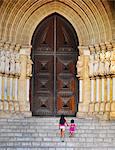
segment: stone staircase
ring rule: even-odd
[[[59,118],[57,117],[39,118],[41,117],[32,117],[30,118],[1,118],[0,121],[0,150],[115,150],[115,122],[113,121],[108,122],[89,119],[82,119],[74,118],[77,125],[77,129],[74,137],[70,138],[69,135],[68,131],[68,127],[67,127],[65,135],[64,142],[61,141],[59,133],[59,125],[58,127]],[[66,118],[67,121],[70,122],[71,118]]]

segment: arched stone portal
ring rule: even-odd
[[[7,0],[0,3],[0,58],[2,63],[2,67],[0,69],[0,113],[2,117],[4,113],[9,115],[9,112],[19,114],[27,114],[31,115],[30,109],[29,94],[30,94],[29,87],[31,75],[32,66],[31,53],[31,41],[35,30],[40,22],[46,17],[56,12],[64,17],[71,23],[75,30],[78,36],[79,42],[79,47],[78,47],[80,56],[78,58],[77,67],[77,71],[76,73],[79,80],[79,105],[77,114],[79,117],[94,116],[104,119],[115,119],[115,91],[114,93],[115,85],[115,33],[114,22],[115,18],[114,13],[114,2],[110,2],[109,0],[91,0],[93,1],[85,0],[77,0],[79,1],[71,0],[41,0],[37,1],[31,0],[21,0],[13,1]]]
[[[76,76],[76,64],[79,53],[78,50],[78,39],[75,31],[71,24],[63,17],[60,15],[56,13],[53,14],[47,17],[39,24],[34,33],[32,41],[32,51],[33,69],[33,73],[31,83],[31,110],[34,116],[35,115],[59,115],[63,113],[64,114],[70,116],[70,115],[74,115],[75,117],[77,110],[78,112],[78,95],[79,97],[78,90],[79,92],[78,80]]]

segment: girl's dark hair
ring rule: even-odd
[[[63,118],[65,117],[62,113],[61,118],[61,119],[65,119]]]
[[[74,120],[72,118],[71,123],[74,123]]]
[[[63,125],[65,122],[64,115],[61,115],[60,120],[60,122],[59,123]]]

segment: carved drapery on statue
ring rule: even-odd
[[[105,72],[105,53],[103,49],[102,52],[100,54],[99,67],[99,75],[103,76]]]
[[[78,78],[82,78],[83,76],[83,57],[82,56],[78,56],[78,60],[76,65],[77,71],[77,76]]]
[[[105,75],[109,75],[110,73],[110,62],[111,52],[109,51],[108,50],[105,54]]]
[[[111,74],[115,74],[115,50],[111,52],[111,53],[110,62],[111,60],[110,68],[110,72]]]
[[[94,76],[97,76],[99,73],[99,53],[95,53],[95,55],[94,59],[95,57],[94,62]]]
[[[32,65],[33,63],[31,59],[30,60],[30,56],[28,56],[27,63],[27,68],[26,66],[27,70],[26,73],[27,77],[31,77],[32,75]]]
[[[112,46],[109,42],[109,47],[108,45],[106,46],[103,42],[100,47],[99,45],[98,47],[98,51],[94,45],[93,50],[93,52],[91,48],[90,50],[89,69],[89,77],[103,76],[107,76],[110,75],[115,74],[115,50],[112,50]]]
[[[0,73],[5,74],[14,75],[18,75],[19,77],[20,73],[20,63],[19,56],[19,52],[14,51],[10,51],[2,50],[1,48],[0,53]]]
[[[94,74],[94,62],[95,64],[94,58],[94,54],[92,54],[91,56],[90,54],[89,65],[89,75],[91,78]]]

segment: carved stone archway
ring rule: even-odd
[[[2,55],[9,58],[11,58],[9,61],[14,61],[13,55],[21,56],[15,61],[20,61],[20,65],[21,73],[19,74],[10,72],[10,73],[2,71],[0,77],[1,88],[0,93],[1,112],[11,111],[12,112],[29,112],[29,80],[31,76],[31,68],[32,62],[30,58],[31,50],[31,42],[32,36],[38,24],[46,17],[51,14],[56,12],[63,16],[71,23],[75,30],[78,36],[79,42],[79,49],[80,55],[78,63],[77,62],[78,73],[76,73],[79,78],[80,86],[80,97],[79,112],[79,116],[83,116],[88,115],[97,116],[108,119],[115,118],[115,97],[114,90],[115,80],[114,73],[115,60],[114,25],[114,14],[114,9],[111,5],[112,3],[107,0],[107,1],[98,0],[98,2],[94,1],[76,1],[70,0],[68,1],[62,0],[28,1],[18,0],[14,3],[13,1],[5,0],[0,5],[0,19],[1,17],[0,24],[1,25],[0,32],[0,36],[1,42],[0,49],[4,51]],[[109,64],[109,70],[106,69],[101,72],[96,72],[96,71],[92,73],[91,69],[93,65],[96,66],[98,64],[103,68],[102,66]],[[6,51],[10,51],[11,54],[13,51],[12,58],[10,57],[8,52],[6,56]],[[94,62],[91,60],[94,56]],[[99,55],[98,61],[96,60]]]

